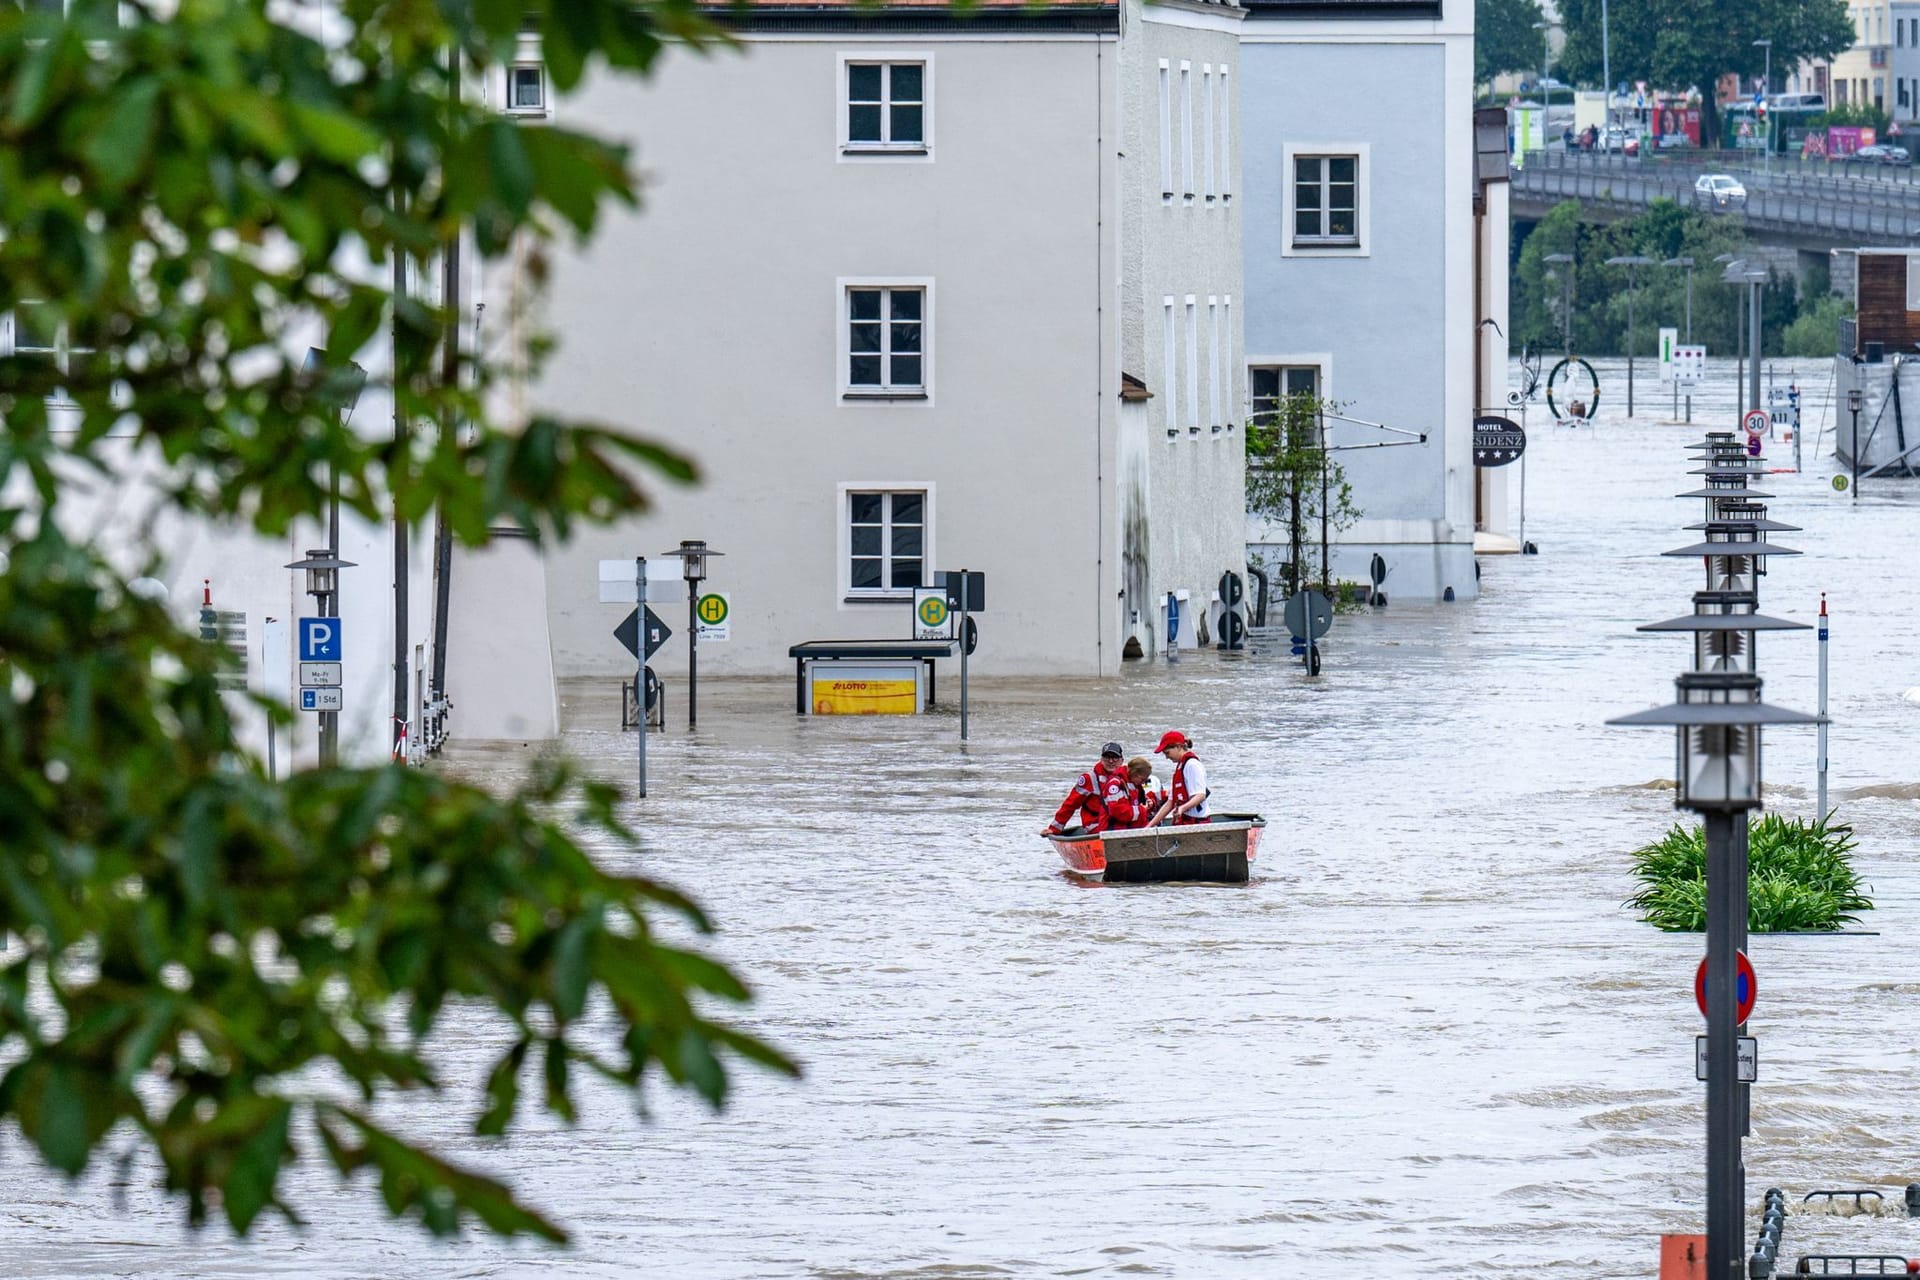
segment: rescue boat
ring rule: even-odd
[[[1222,814],[1209,823],[1099,832],[1072,830],[1047,837],[1069,872],[1086,879],[1118,883],[1182,882],[1245,883],[1266,822],[1256,814]]]

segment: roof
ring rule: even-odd
[[[949,0],[732,0],[706,5],[707,12],[724,25],[756,31],[843,30],[882,32],[904,30],[956,30],[989,33],[1034,29],[1118,31],[1119,0],[973,0],[958,5]]]
[[[1155,396],[1140,378],[1122,371],[1120,397],[1124,402],[1143,402]]]
[[[1440,18],[1442,11],[1442,0],[1240,0],[1251,18],[1421,18]]]

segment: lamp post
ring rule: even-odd
[[[1737,1280],[1743,1273],[1743,1172],[1741,1158],[1744,1111],[1738,1074],[1739,1004],[1735,973],[1747,919],[1745,815],[1762,803],[1761,731],[1764,724],[1811,724],[1818,718],[1766,704],[1755,665],[1755,634],[1761,630],[1793,629],[1794,625],[1756,613],[1758,566],[1766,556],[1798,553],[1766,544],[1765,532],[1782,527],[1764,519],[1764,508],[1741,491],[1754,466],[1734,467],[1732,433],[1718,433],[1705,440],[1705,476],[1724,483],[1687,496],[1705,496],[1710,504],[1704,542],[1664,553],[1678,559],[1705,559],[1708,589],[1694,594],[1695,614],[1642,628],[1651,631],[1694,633],[1694,669],[1677,676],[1675,703],[1615,719],[1610,724],[1672,727],[1676,732],[1676,807],[1700,812],[1705,829],[1707,872],[1706,1010],[1707,1014],[1706,1187],[1707,1255],[1703,1274],[1720,1280]]]
[[[1766,269],[1748,264],[1741,275],[1748,288],[1748,337],[1746,347],[1749,356],[1746,367],[1747,381],[1746,405],[1748,409],[1759,409],[1761,400],[1760,389],[1761,361],[1763,340],[1761,289],[1770,277]]]
[[[710,549],[704,540],[682,540],[678,548],[664,553],[668,557],[678,557],[682,564],[683,577],[688,585],[689,618],[688,627],[689,660],[688,709],[690,732],[697,726],[697,656],[699,585],[707,577],[707,559],[726,554]],[[644,715],[644,690],[641,694],[641,714]]]
[[[1550,62],[1550,32],[1554,23],[1543,21],[1532,24],[1534,30],[1542,32],[1543,54],[1541,84],[1543,118],[1543,140],[1545,136],[1545,110],[1550,104],[1546,82],[1548,77]]]
[[[1642,255],[1623,255],[1606,259],[1608,265],[1627,267],[1629,279],[1629,326],[1627,346],[1628,364],[1628,399],[1627,410],[1629,419],[1634,416],[1634,383],[1635,355],[1634,351],[1635,321],[1636,270],[1638,266],[1651,264],[1653,259]]]
[[[1770,156],[1773,149],[1771,139],[1773,124],[1771,111],[1767,109],[1767,100],[1771,93],[1770,60],[1772,40],[1767,38],[1753,40],[1752,46],[1765,48],[1765,68],[1761,93],[1761,105],[1766,115],[1764,132],[1762,136],[1763,150],[1763,173],[1770,174]]]
[[[1575,260],[1573,254],[1557,253],[1544,256],[1542,262],[1561,268],[1563,288],[1563,328],[1564,356],[1571,357],[1571,293]]]
[[[1746,337],[1747,327],[1745,313],[1740,309],[1744,302],[1743,298],[1736,301],[1736,340],[1738,357],[1736,383],[1737,418],[1743,418],[1746,409],[1745,398]],[[1742,282],[1741,272],[1745,266],[1744,260],[1731,253],[1716,254],[1714,261],[1725,265],[1721,278],[1723,283],[1737,284]]]
[[[318,616],[325,618],[339,618],[339,570],[356,565],[339,558],[336,552],[328,548],[310,549],[304,559],[285,565],[287,569],[304,571],[306,592],[315,598]],[[338,763],[338,712],[321,710],[318,714],[318,744],[319,762],[322,767],[330,767]]]
[[[1858,423],[1863,404],[1863,395],[1858,387],[1848,389],[1847,400],[1852,422],[1850,450],[1852,477],[1851,484],[1852,500],[1857,504],[1860,463],[1860,444],[1858,432]]]
[[[1692,256],[1679,256],[1666,259],[1661,264],[1666,267],[1682,267],[1685,271],[1685,342],[1691,346],[1691,309],[1692,279],[1695,262]],[[1689,390],[1685,397],[1685,421],[1691,423],[1691,394]],[[1674,381],[1674,391],[1677,399],[1679,382],[1677,376]]]

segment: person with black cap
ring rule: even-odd
[[[1057,812],[1052,823],[1042,834],[1061,834],[1078,815],[1077,824],[1095,832],[1105,829],[1109,803],[1124,802],[1129,796],[1128,778],[1124,763],[1124,752],[1119,742],[1108,742],[1103,747],[1099,762],[1090,770],[1081,774]]]

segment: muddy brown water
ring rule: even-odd
[[[645,845],[632,862],[695,892],[720,923],[714,944],[759,990],[747,1022],[807,1064],[798,1085],[747,1074],[724,1115],[654,1090],[649,1122],[601,1091],[576,1129],[543,1124],[500,1147],[469,1138],[470,1100],[499,1029],[454,1018],[442,1046],[455,1076],[446,1100],[393,1100],[392,1123],[517,1183],[577,1234],[567,1253],[478,1239],[436,1246],[310,1168],[288,1182],[314,1228],[269,1227],[247,1244],[184,1232],[140,1165],[121,1205],[105,1172],[68,1186],[9,1144],[0,1276],[788,1276],[843,1277],[1416,1275],[1651,1276],[1658,1232],[1699,1229],[1703,1087],[1692,1079],[1696,938],[1658,934],[1627,913],[1629,851],[1674,821],[1666,734],[1603,728],[1606,717],[1669,700],[1686,641],[1635,635],[1633,625],[1687,611],[1699,566],[1660,558],[1701,506],[1668,496],[1696,486],[1645,363],[1637,422],[1624,421],[1618,369],[1598,428],[1559,431],[1530,413],[1527,532],[1540,556],[1486,560],[1480,601],[1340,616],[1316,681],[1281,654],[1195,655],[1105,681],[979,682],[970,746],[957,744],[957,718],[797,720],[784,681],[709,683],[699,731],[654,737]],[[1920,1225],[1893,1216],[1798,1212],[1804,1190],[1920,1181],[1916,842],[1920,833],[1920,647],[1914,578],[1920,483],[1871,481],[1857,504],[1828,487],[1834,464],[1811,448],[1827,369],[1809,361],[1808,472],[1769,477],[1774,516],[1807,528],[1778,539],[1809,554],[1769,566],[1764,610],[1810,621],[1825,589],[1834,607],[1832,786],[1878,904],[1855,937],[1758,937],[1760,1073],[1748,1159],[1752,1202],[1778,1183],[1794,1203],[1785,1249],[1920,1254]],[[1272,823],[1246,887],[1084,887],[1063,875],[1034,831],[1105,738],[1142,751],[1167,726],[1192,734],[1228,807],[1258,809]],[[569,685],[567,749],[610,777],[628,776],[633,740],[612,730],[610,687]],[[1812,810],[1813,734],[1780,730],[1766,740],[1769,803],[1791,814]],[[1762,641],[1770,699],[1811,711],[1816,653],[1811,634]],[[454,766],[481,778],[511,774],[518,752],[467,750]],[[1696,428],[1732,421],[1730,377],[1695,401]]]

